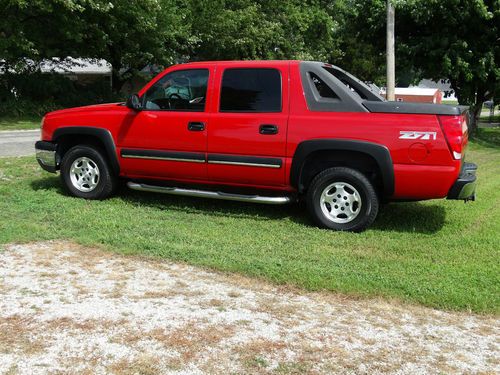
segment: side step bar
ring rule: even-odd
[[[256,195],[244,195],[212,191],[202,190],[195,190],[173,187],[169,187],[155,186],[141,183],[129,182],[126,185],[131,189],[135,190],[153,192],[175,195],[197,197],[226,200],[258,203],[276,205],[286,204],[291,202],[291,198],[286,196],[269,197]]]

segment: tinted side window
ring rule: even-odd
[[[343,73],[337,70],[327,67],[323,67],[323,69],[324,69],[338,79],[345,85],[354,93],[358,95],[360,99],[367,100],[368,98],[366,94],[364,93],[352,83],[349,82],[349,77]],[[369,87],[367,85],[366,89],[371,91]],[[359,82],[358,85],[364,85],[363,83]],[[374,94],[378,96],[380,95]]]
[[[317,92],[320,96],[324,98],[339,99],[339,98],[329,86],[319,77],[315,74],[314,73],[310,73],[310,78]]]
[[[148,90],[143,97],[143,104],[145,109],[152,110],[191,111],[203,112],[205,108],[207,87],[209,72],[207,69],[192,69],[190,70],[175,71],[164,76],[151,87]]]
[[[223,74],[221,91],[220,108],[220,112],[281,112],[281,100],[282,96],[281,89],[281,75],[279,71],[275,69],[265,68],[249,69],[226,69]]]

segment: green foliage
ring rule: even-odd
[[[73,57],[108,60],[113,66],[113,92],[118,93],[124,82],[139,75],[141,69],[150,64],[160,67],[188,60],[227,59],[298,59],[335,60],[340,56],[338,19],[343,1],[293,0],[285,2],[278,0],[126,0],[105,1],[101,0],[38,0],[34,1],[14,0],[0,0],[4,15],[0,21],[0,71],[20,73],[0,75],[0,100],[4,105],[3,114],[35,114],[53,108],[99,102],[107,97],[94,88],[86,90],[63,78],[41,76],[38,63],[45,59]],[[30,101],[38,103],[31,106]]]
[[[500,44],[497,39],[500,32],[500,2],[496,0],[409,0],[401,3],[397,10],[397,31],[400,56],[408,65],[417,68],[419,75],[434,79],[449,78],[460,104],[480,106],[484,100],[498,97],[497,87],[500,80]]]
[[[21,118],[22,119],[36,116],[41,117],[48,112],[63,108],[64,107],[51,101],[41,101],[35,102],[31,100],[10,98],[9,99],[2,101],[0,107],[0,115],[3,119],[5,117],[8,119],[12,118],[17,124]],[[14,130],[23,129],[23,126],[14,127],[12,123],[6,128],[2,127],[2,130],[12,129]]]
[[[0,55],[2,59],[2,64],[7,68],[14,67],[18,72],[28,68],[25,64],[25,59],[31,59],[37,61],[46,58],[71,56],[94,57],[99,53],[97,46],[99,42],[92,30],[96,27],[82,17],[87,9],[110,9],[110,4],[101,3],[97,1],[63,0],[59,1],[33,0],[28,1],[22,0],[0,0],[0,8],[2,12],[0,19]]]
[[[341,29],[341,44],[342,56],[338,64],[359,78],[366,81],[370,81],[380,86],[385,86],[386,79],[385,42],[386,0],[347,0],[346,9],[343,13],[344,17]],[[397,77],[399,82],[401,77]]]
[[[398,84],[405,85],[418,82],[422,77],[435,80],[448,79],[461,105],[471,105],[476,118],[479,113],[482,103],[488,99],[500,100],[498,87],[500,80],[500,44],[497,39],[500,32],[500,0],[400,0],[394,2],[396,9],[396,71]],[[364,79],[373,80],[378,83],[385,84],[385,52],[386,0],[347,0],[350,11],[347,16],[341,48],[345,53],[342,65]]]
[[[2,12],[0,19],[0,70],[14,69],[18,73],[39,69],[37,63],[44,59],[72,57],[105,59],[113,65],[116,92],[123,82],[123,68],[126,68],[125,77],[151,63],[160,64],[172,63],[182,51],[182,41],[188,38],[183,34],[187,29],[182,19],[184,15],[178,12],[176,0],[147,0],[116,0],[112,2],[101,0],[37,0],[33,1],[17,0],[0,0],[0,8]],[[27,65],[27,60],[35,62]]]
[[[393,203],[385,206],[374,226],[360,234],[333,232],[312,227],[305,211],[296,205],[273,207],[144,193],[123,189],[117,196],[105,201],[90,201],[69,197],[62,191],[59,178],[41,170],[33,158],[0,158],[0,244],[55,239],[70,239],[86,245],[98,245],[122,253],[156,257],[209,267],[226,272],[236,272],[265,279],[276,283],[293,285],[310,290],[325,290],[367,297],[379,296],[441,308],[490,313],[500,313],[499,276],[500,206],[500,152],[498,148],[472,145],[467,155],[479,165],[478,201],[467,204],[457,201],[438,200],[416,203]]]
[[[279,0],[118,0],[111,2],[100,0],[47,1],[1,0],[5,15],[0,21],[0,33],[5,37],[0,44],[0,52],[5,64],[12,67],[22,65],[25,58],[37,61],[46,58],[73,56],[91,58],[103,58],[111,62],[115,70],[125,67],[129,70],[137,70],[150,63],[164,65],[183,60],[223,59],[295,58],[326,60],[341,55],[338,46],[340,42],[339,33],[343,1],[293,0],[284,2]]]
[[[332,2],[313,0],[304,1],[294,0],[283,2],[279,0],[116,0],[112,2],[101,0],[37,0],[28,2],[24,0],[0,0],[3,11],[0,23],[0,71],[13,71],[33,77],[39,70],[39,62],[45,59],[72,57],[96,59],[105,59],[113,65],[113,91],[118,92],[125,81],[137,76],[142,68],[148,65],[164,66],[188,60],[227,59],[259,59],[286,58],[330,60],[340,56],[338,32],[339,24],[332,15],[339,13],[341,1]],[[26,87],[18,88],[19,82],[4,74],[0,79],[0,101],[12,100],[13,91],[17,93],[16,100],[44,100],[37,97],[40,91],[35,85],[31,94]],[[56,99],[54,103],[63,105],[62,100]]]
[[[126,79],[136,76],[145,65],[152,64],[159,67],[189,60],[226,59],[307,59],[334,62],[364,79],[383,85],[385,81],[385,42],[386,0],[113,0],[0,0],[0,70],[11,68],[18,72],[31,72],[37,69],[37,62],[56,57],[104,58],[113,65],[113,89],[117,93]],[[489,98],[499,99],[498,83],[500,79],[500,44],[498,40],[500,20],[500,2],[496,0],[395,0],[396,10],[397,80],[404,85],[424,78],[449,79],[461,104],[473,105],[477,113],[481,102]],[[12,89],[0,75],[0,97],[8,96]],[[36,64],[26,64],[28,58]]]
[[[6,74],[3,78],[10,87],[14,88],[15,95],[11,94],[0,97],[0,116],[16,116],[20,117],[31,116],[41,116],[50,111],[62,108],[91,104],[101,103],[119,100],[119,96],[113,94],[108,82],[102,80],[98,80],[92,83],[82,84],[77,81],[73,81],[59,74],[52,74],[36,72],[22,74]]]
[[[235,59],[301,59],[328,60],[339,54],[338,43],[334,36],[338,33],[338,24],[328,11],[333,12],[338,9],[337,2],[326,2],[328,6],[318,1],[304,1],[292,0],[284,2],[279,0],[236,0],[232,1],[224,0],[207,1],[203,0],[190,0],[191,33],[194,37],[189,58],[194,60]]]
[[[192,0],[190,10],[192,33],[194,42],[191,48],[190,58],[196,60],[202,60],[225,59],[230,60],[242,58],[250,59],[260,57],[268,58],[272,56],[274,48],[273,41],[273,36],[277,35],[280,31],[277,23],[269,21],[266,17],[262,17],[260,6],[251,0],[242,0],[232,1],[218,0],[209,2],[202,0]]]
[[[189,37],[189,24],[185,22],[186,12],[181,1],[171,0],[115,0],[111,9],[104,11],[90,10],[88,17],[95,22],[96,28],[95,32],[98,39],[104,42],[95,52],[113,65],[113,84],[115,91],[119,90],[125,80],[135,75],[148,64],[166,65],[174,63],[187,49],[186,42]]]

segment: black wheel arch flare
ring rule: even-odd
[[[308,156],[317,151],[352,151],[366,154],[375,160],[382,174],[381,178],[383,185],[383,195],[387,197],[391,196],[394,192],[394,169],[392,159],[389,151],[386,146],[366,141],[343,139],[314,139],[301,142],[297,147],[293,157],[290,174],[290,184],[301,193],[305,190],[302,180],[304,166]]]
[[[91,136],[95,137],[101,141],[105,149],[107,158],[108,158],[112,171],[117,175],[120,173],[120,166],[117,155],[115,143],[112,136],[111,132],[108,130],[103,128],[84,126],[64,126],[66,127],[61,127],[55,130],[53,134],[53,142],[58,143],[58,139],[64,136],[69,135],[76,135]]]

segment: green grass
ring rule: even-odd
[[[500,147],[500,127],[496,127],[494,128],[479,128],[476,130],[476,134],[474,136],[476,141],[484,145],[489,146],[495,146]]]
[[[482,112],[480,117],[480,121],[483,122],[500,122],[500,114],[495,114],[495,115],[491,117],[488,110],[488,112]]]
[[[119,253],[152,256],[253,276],[281,284],[288,284],[311,290],[327,290],[363,297],[377,296],[440,308],[498,314],[500,310],[500,148],[472,143],[468,157],[479,164],[479,186],[476,202],[465,204],[459,201],[436,200],[418,203],[401,203],[384,206],[372,229],[360,234],[342,233],[314,228],[303,209],[296,205],[275,207],[143,193],[122,189],[118,195],[106,201],[87,201],[70,197],[63,191],[58,177],[41,171],[33,158],[0,158],[0,244],[53,239],[70,239],[85,245],[97,245]]]
[[[40,128],[41,118],[37,117],[10,118],[6,117],[2,117],[0,120],[0,131],[5,130],[23,130],[36,129]]]

